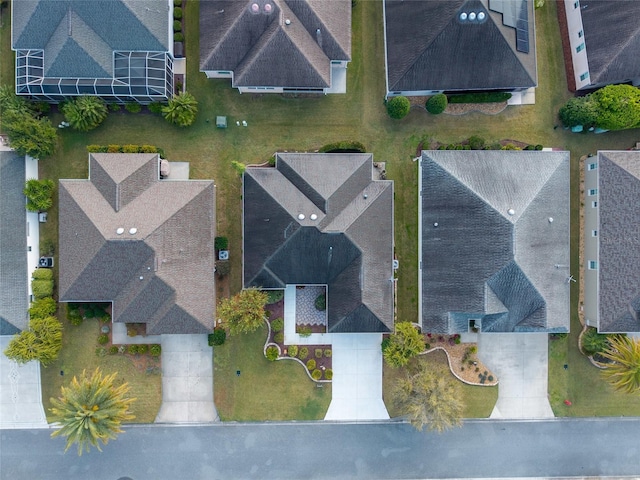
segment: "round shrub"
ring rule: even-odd
[[[274,342],[277,343],[284,343],[284,333],[282,332],[277,332],[274,336]]]
[[[146,354],[149,346],[145,344],[139,344],[137,350],[138,354]]]
[[[330,349],[325,349],[324,352],[324,357],[329,358],[332,356],[332,350]]]
[[[110,355],[114,355],[118,353],[118,346],[114,345],[110,346],[108,352]]]
[[[182,8],[180,7],[175,7],[173,13],[174,19],[178,20],[182,19],[183,13]]]
[[[152,357],[157,357],[161,355],[161,345],[159,344],[152,344],[149,349],[149,352]]]
[[[49,268],[37,268],[32,274],[32,279],[43,280],[53,280],[53,272],[54,271]]]
[[[174,0],[174,7],[181,7],[182,5],[182,0]]]
[[[314,350],[314,354],[317,359],[318,357],[318,359],[323,357],[323,350],[321,348],[317,348]]]
[[[181,32],[182,30],[182,25],[180,20],[174,20],[173,24],[173,28],[174,32]]]
[[[277,318],[271,322],[271,329],[275,332],[279,332],[283,331],[284,327],[284,322],[283,318]]]
[[[326,380],[332,380],[333,374],[332,369],[328,369],[324,372]]]
[[[448,104],[447,98],[445,94],[440,93],[433,96],[428,99],[426,103],[426,109],[429,113],[434,114],[441,114],[446,108]]]
[[[326,309],[326,296],[324,293],[317,296],[314,303],[315,305],[316,310],[321,311],[325,311]]]
[[[226,340],[226,330],[220,327],[216,327],[212,333],[208,335],[208,342],[209,346],[219,346],[224,344]]]
[[[317,381],[318,380],[320,380],[322,376],[322,371],[318,369],[316,369],[311,372],[311,374],[312,378]]]
[[[109,341],[109,336],[106,334],[100,334],[98,338],[98,342],[100,345],[104,345],[108,343]]]
[[[271,304],[276,303],[283,299],[284,297],[284,290],[268,290],[267,292],[268,298],[267,300],[267,304]]]
[[[107,349],[103,347],[98,347],[95,352],[97,357],[103,357],[107,355]]]
[[[127,348],[127,352],[131,355],[136,355],[138,352],[138,345],[134,344],[130,344]]]
[[[475,135],[469,138],[469,144],[472,150],[480,150],[484,149],[486,143],[485,139],[479,136]]]
[[[128,112],[133,113],[139,113],[142,109],[141,105],[137,103],[132,102],[130,103],[125,104],[125,108]]]
[[[279,352],[277,347],[272,345],[272,346],[267,347],[265,355],[268,361],[275,361],[278,357],[279,356]]]
[[[298,354],[298,358],[302,360],[306,359],[308,356],[308,348],[306,347],[302,347],[301,349],[300,347]]]
[[[291,357],[296,357],[298,353],[298,346],[294,345],[292,345],[288,347],[288,355]]]
[[[404,117],[409,113],[410,107],[410,102],[406,97],[402,96],[396,96],[398,97],[393,97],[387,100],[386,105],[388,114],[391,118],[396,119],[400,119]]]
[[[492,382],[494,381],[494,377],[491,375],[489,375],[488,378],[489,381]]]
[[[311,359],[307,361],[306,366],[309,371],[311,371],[315,369],[316,367],[316,361],[313,359]]]

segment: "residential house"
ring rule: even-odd
[[[573,91],[582,91],[595,89],[611,84],[630,83],[640,87],[640,31],[639,27],[640,3],[634,0],[565,0],[558,3],[558,13],[562,32],[569,89]]]
[[[570,285],[571,281],[569,240],[570,230],[569,152],[525,151],[426,151],[422,153],[419,180],[419,296],[419,317],[425,332],[448,334],[474,332],[565,332],[569,331]]]
[[[210,78],[231,78],[232,87],[238,88],[240,92],[275,93],[299,92],[318,93],[346,93],[346,67],[351,58],[351,2],[347,0],[202,0],[200,4],[200,69]]]
[[[333,154],[277,153],[275,167],[247,167],[243,179],[243,286],[267,289],[284,289],[288,286],[326,286],[327,333],[392,332],[394,323],[393,216],[393,182],[379,179],[381,170],[373,165],[371,154],[347,153]]]
[[[602,333],[640,333],[640,295],[638,289],[640,281],[640,234],[640,219],[636,201],[640,201],[640,151],[600,151],[596,156],[585,159],[584,226],[584,316],[586,324],[595,327]]]
[[[169,0],[12,0],[12,48],[16,54],[16,94],[56,103],[77,95],[95,95],[111,102],[137,102],[145,104],[155,101],[165,101],[173,95],[173,2]]]
[[[536,53],[533,1],[525,0],[440,0],[418,1],[384,0],[384,16],[387,96],[407,95],[418,96],[440,93],[456,93],[482,91],[524,92],[537,86]]]
[[[89,155],[89,180],[59,180],[59,297],[62,302],[112,302],[112,322],[146,323],[146,334],[208,333],[212,331],[215,308],[215,290],[214,286],[215,184],[209,180],[159,180],[160,157],[156,154],[110,154],[94,153]]]

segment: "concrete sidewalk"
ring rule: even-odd
[[[498,399],[490,418],[513,419],[529,419],[550,418],[554,416],[547,397],[548,373],[548,333],[486,333],[478,335],[478,355],[497,377],[499,381],[499,392]]]
[[[219,420],[213,399],[213,371],[212,348],[207,343],[207,335],[194,335],[176,334],[176,335],[161,335],[162,355],[162,384],[163,402],[155,422],[160,423],[192,423],[213,422]]]

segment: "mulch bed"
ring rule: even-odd
[[[467,103],[457,104],[449,103],[443,113],[453,115],[463,115],[468,113],[477,112],[489,115],[495,115],[503,111],[508,106],[508,102],[492,102],[488,103]],[[411,107],[418,107],[426,110],[426,102],[430,96],[411,96],[413,97],[408,97]]]

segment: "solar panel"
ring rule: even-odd
[[[497,12],[502,14],[502,21],[503,25],[516,29],[516,50],[525,53],[529,53],[530,49],[529,36],[528,13],[528,0],[505,1],[499,0],[490,0],[489,6],[490,10]]]

